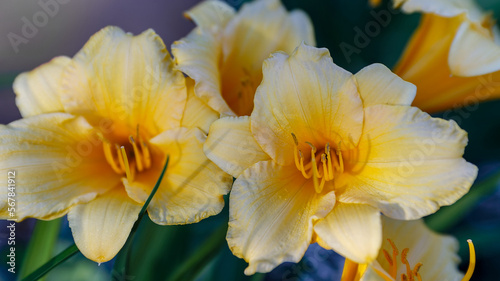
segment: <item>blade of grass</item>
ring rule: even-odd
[[[119,280],[125,276],[128,276],[128,272],[130,260],[130,249],[134,239],[134,237],[139,225],[147,210],[147,208],[160,185],[168,166],[170,157],[167,154],[166,162],[160,175],[155,185],[148,198],[144,204],[138,216],[137,220],[134,224],[128,238],[126,242],[120,251],[117,255],[113,269],[112,278],[114,280]]]
[[[75,254],[79,252],[78,247],[74,244],[73,244],[65,250],[47,262],[32,273],[26,277],[21,281],[33,281],[38,280],[41,278],[51,270]]]
[[[225,243],[225,237],[227,230],[227,223],[223,223],[205,242],[201,248],[193,255],[168,278],[166,279],[169,281],[184,281],[193,280],[217,254]]]
[[[26,252],[21,267],[18,280],[20,280],[25,277],[31,272],[38,268],[52,257],[54,246],[57,240],[61,223],[61,218],[50,221],[45,221],[39,220],[37,221]]]

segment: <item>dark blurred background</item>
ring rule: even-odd
[[[73,56],[95,32],[108,25],[116,25],[129,32],[137,34],[149,28],[154,29],[163,39],[167,46],[186,35],[195,25],[183,17],[182,13],[200,1],[196,0],[143,1],[121,0],[59,0],[58,10],[26,41],[13,48],[8,36],[13,33],[19,36],[26,21],[33,23],[34,17],[43,10],[39,3],[48,0],[0,0],[0,124],[6,124],[21,117],[15,105],[15,96],[11,88],[13,80],[20,72],[28,71],[59,55]],[[354,73],[370,63],[379,62],[391,67],[398,59],[419,20],[419,15],[404,15],[400,13],[391,13],[391,19],[388,24],[380,29],[358,53],[347,55],[341,48],[342,44],[353,44],[356,28],[364,29],[367,24],[374,21],[373,12],[388,11],[389,2],[385,1],[376,9],[371,8],[365,0],[283,0],[288,9],[301,8],[310,15],[314,23],[318,46],[329,48],[335,63]],[[190,226],[159,227],[146,220],[141,226],[137,236],[145,238],[136,249],[136,253],[144,253],[140,248],[155,250],[158,257],[151,261],[145,261],[143,256],[135,256],[136,273],[128,276],[115,276],[112,261],[99,266],[78,254],[61,265],[48,275],[47,280],[68,280],[72,281],[97,280],[140,280],[144,273],[154,271],[155,280],[167,280],[168,272],[180,266],[183,260],[197,251],[207,235],[214,229],[213,225],[224,223],[227,219],[227,206],[221,215]],[[476,242],[478,261],[476,272],[472,280],[500,280],[496,270],[500,262],[500,201],[499,178],[492,178],[489,185],[481,184],[473,187],[470,194],[460,201],[458,207],[443,208],[434,216],[427,218],[429,225],[439,231],[455,235],[460,241],[462,262],[460,269],[466,270],[468,258],[466,239],[471,238]],[[286,263],[267,275],[243,276],[244,262],[234,257],[225,244],[207,264],[195,280],[340,280],[343,259],[331,251],[326,251],[315,245],[311,246],[303,260],[297,264]],[[500,101],[483,103],[475,110],[464,115],[460,111],[448,117],[455,119],[460,126],[469,132],[469,143],[465,158],[480,167],[479,183],[500,171]],[[27,220],[17,225],[16,236],[19,265],[35,221]],[[60,236],[54,253],[60,252],[73,242],[67,220],[63,217]],[[500,18],[500,0],[479,0],[479,4],[487,10],[492,10],[496,18]],[[0,253],[4,258],[7,234],[3,220],[0,224]],[[13,280],[3,261],[0,265],[0,280]],[[238,8],[244,0],[226,0],[230,4]],[[170,250],[158,253],[157,247]]]

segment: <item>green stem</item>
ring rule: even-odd
[[[172,281],[182,281],[193,280],[217,254],[226,241],[225,237],[227,230],[227,222],[224,222],[205,242],[199,250],[194,254],[175,271],[167,280]]]
[[[492,193],[497,187],[500,180],[500,171],[497,171],[482,181],[472,187],[468,194],[463,197],[454,204],[450,206],[442,208],[440,211],[426,219],[427,225],[432,229],[438,232],[444,232],[459,223],[468,212],[484,197]]]
[[[32,235],[19,273],[19,280],[25,277],[43,264],[52,257],[54,247],[58,237],[61,223],[61,218],[50,221],[43,221],[41,220],[37,221]]]
[[[33,281],[38,280],[47,273],[58,265],[66,260],[75,254],[79,252],[78,248],[74,243],[73,245],[69,247],[65,250],[44,264],[44,265],[33,272],[26,277],[21,280],[23,281]]]
[[[167,169],[170,158],[167,154],[166,162],[160,175],[153,189],[141,210],[136,221],[133,226],[126,242],[118,254],[116,258],[113,271],[114,271],[113,280],[118,278],[121,276],[127,276],[129,270],[131,246],[133,242],[135,234],[141,221],[144,216],[151,201],[153,197],[157,191],[161,183]]]

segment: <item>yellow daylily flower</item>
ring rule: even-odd
[[[403,11],[408,13],[417,12],[423,13],[420,24],[410,40],[400,60],[393,71],[407,81],[415,84],[419,90],[413,105],[427,112],[436,112],[500,97],[500,44],[498,44],[499,33],[490,14],[482,12],[473,0],[399,0],[394,3],[400,5]]]
[[[262,63],[272,52],[279,51],[292,52],[303,40],[310,44],[316,44],[312,25],[307,15],[301,11],[287,12],[279,0],[257,0],[253,2],[244,4],[237,14],[232,7],[220,1],[204,1],[187,12],[186,16],[196,23],[197,27],[186,37],[172,45],[172,51],[179,69],[195,80],[195,94],[223,115],[236,116],[249,115],[252,111],[255,91],[262,78]]]
[[[475,263],[475,254],[472,242],[468,241],[471,253],[471,259],[469,269],[465,275],[460,272],[457,267],[460,260],[457,254],[458,248],[458,241],[453,237],[435,233],[428,228],[422,220],[408,221],[398,221],[383,216],[382,221],[384,241],[376,259],[371,264],[357,264],[347,259],[341,281],[402,281],[406,280],[425,281],[468,281],[472,275]]]
[[[95,34],[73,58],[59,57],[29,72],[19,75],[14,83],[18,106],[24,118],[0,127],[0,170],[5,183],[8,170],[16,170],[16,195],[17,205],[15,216],[19,221],[29,217],[48,220],[67,215],[76,245],[87,258],[100,263],[112,259],[124,244],[143,204],[157,181],[168,154],[170,162],[164,179],[148,208],[149,217],[156,223],[164,225],[194,223],[220,212],[224,204],[223,195],[228,192],[232,179],[207,159],[203,152],[203,146],[210,123],[218,118],[218,114],[194,96],[192,81],[186,80],[181,72],[174,69],[174,64],[161,39],[151,29],[135,37],[115,27],[108,27]],[[0,218],[9,218],[6,189],[0,192]]]
[[[380,212],[395,219],[416,219],[436,211],[440,206],[452,204],[468,191],[477,173],[477,168],[462,158],[467,141],[467,135],[455,122],[434,118],[410,105],[415,95],[415,86],[402,80],[381,64],[370,65],[354,75],[335,65],[327,49],[320,49],[302,44],[290,56],[283,52],[274,53],[263,65],[263,80],[256,93],[255,105],[251,116],[221,118],[212,124],[204,149],[209,159],[236,178],[230,196],[230,216],[227,240],[232,253],[250,263],[245,274],[269,271],[284,261],[299,262],[310,243],[316,241],[359,263],[365,263],[376,258],[381,244]]]

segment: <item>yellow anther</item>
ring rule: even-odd
[[[414,280],[411,268],[407,259],[407,255],[409,250],[409,248],[404,248],[401,254],[401,261],[406,267],[407,272],[407,276],[409,279],[409,281],[414,281]]]
[[[470,258],[469,265],[467,271],[462,280],[463,281],[469,281],[473,274],[475,267],[476,262],[476,258],[475,249],[471,239],[468,239],[467,241],[469,246]]]
[[[412,272],[414,276],[418,278],[418,281],[422,281],[421,275],[418,272],[420,268],[423,264],[419,262],[420,263],[417,263],[414,267],[413,272]]]
[[[137,169],[139,172],[143,171],[142,157],[138,147],[136,144],[135,140],[131,135],[129,138],[129,142],[132,144],[135,158],[135,162],[137,167]]]
[[[124,161],[123,156],[121,152],[121,148],[116,143],[115,146],[115,150],[117,154],[118,162],[120,169],[122,172],[122,174],[126,170]]]

